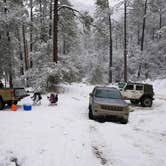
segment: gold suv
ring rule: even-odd
[[[119,119],[121,123],[127,124],[126,123],[128,122],[129,112],[128,104],[124,101],[121,94],[119,90],[113,87],[95,87],[90,95],[89,100],[89,118],[92,119],[102,118],[111,117],[115,117]]]

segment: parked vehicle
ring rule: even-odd
[[[92,119],[102,118],[109,117],[115,117],[119,119],[121,123],[127,124],[126,123],[128,122],[129,112],[128,104],[124,101],[120,92],[117,88],[111,87],[95,87],[90,95],[89,102],[89,118]]]
[[[29,96],[26,92],[24,88],[1,88],[0,91],[0,110],[4,110],[3,109],[6,103],[7,104],[10,106],[13,104],[11,103],[17,104],[17,102],[27,96]]]
[[[153,96],[154,98],[153,86],[149,84],[138,83],[126,82],[128,83],[124,82],[122,82],[118,84],[120,91],[122,95],[125,100],[131,100],[129,101],[133,104],[137,104],[142,103],[140,104],[144,107],[151,107],[154,99]]]

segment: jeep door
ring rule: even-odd
[[[134,85],[132,84],[127,84],[126,86],[121,92],[124,99],[133,99],[134,98],[135,100],[135,94]]]
[[[144,86],[142,85],[135,85],[135,93],[134,97],[136,97],[133,99],[140,99],[144,93]]]

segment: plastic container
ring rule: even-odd
[[[15,112],[17,111],[17,105],[13,104],[12,103],[11,110]]]
[[[23,107],[24,111],[31,111],[32,109],[32,105],[28,104],[24,104]]]

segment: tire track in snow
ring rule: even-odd
[[[18,160],[17,157],[14,157],[9,160],[15,164],[15,166],[22,166],[18,164]]]
[[[113,166],[113,164],[111,160],[109,159],[107,159],[107,158],[104,151],[104,147],[106,146],[104,140],[104,139],[97,129],[95,125],[95,123],[96,123],[98,122],[94,122],[93,126],[91,123],[89,126],[89,130],[91,142],[91,145],[92,151],[96,157],[96,158],[100,160],[101,165],[108,166]]]
[[[11,151],[4,151],[2,154],[0,151],[0,166],[8,166],[6,165],[20,166],[22,165],[20,161],[16,154]]]
[[[101,160],[101,164],[103,165],[107,164],[107,161],[103,154],[103,152],[99,150],[100,149],[96,146],[92,146],[93,151],[96,157]]]

